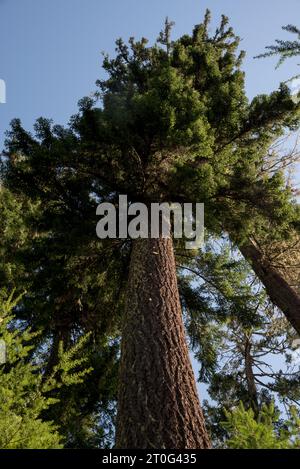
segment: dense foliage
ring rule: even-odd
[[[0,335],[2,350],[2,359],[0,367],[0,447],[4,449],[19,448],[43,449],[50,448],[62,448],[64,441],[58,427],[53,421],[44,419],[44,413],[52,406],[57,406],[58,398],[52,397],[53,391],[63,390],[65,387],[74,386],[82,382],[90,370],[84,367],[86,359],[77,357],[88,339],[82,338],[72,348],[65,352],[61,342],[57,364],[47,379],[43,379],[41,365],[38,355],[34,350],[34,340],[38,333],[31,330],[17,323],[12,313],[13,308],[17,307],[20,298],[13,299],[13,295],[8,296],[3,290],[0,297]]]

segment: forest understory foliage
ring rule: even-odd
[[[0,448],[109,448],[113,447],[164,448],[298,448],[300,444],[300,357],[297,350],[300,327],[299,207],[290,176],[299,159],[297,147],[288,152],[283,149],[288,133],[298,132],[300,117],[300,106],[286,83],[271,94],[256,96],[250,103],[246,96],[240,42],[224,15],[215,34],[210,34],[210,14],[208,10],[202,23],[195,26],[192,34],[171,40],[172,24],[168,20],[153,47],[144,39],[117,40],[115,58],[104,57],[105,80],[99,80],[94,96],[80,100],[78,112],[64,128],[43,117],[36,121],[33,132],[26,131],[18,118],[12,121],[1,160],[0,219],[0,337],[6,348],[6,358],[0,365]],[[184,250],[184,240],[159,240],[156,246],[142,240],[96,238],[96,207],[100,201],[117,202],[119,194],[126,194],[130,202],[200,202],[205,204],[205,244],[197,251]],[[209,397],[200,406],[185,341],[199,365],[198,388],[206,388]],[[149,303],[149,293],[157,300],[156,307]],[[282,44],[270,53],[283,53]],[[160,340],[154,341],[153,330]]]

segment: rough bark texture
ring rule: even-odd
[[[272,266],[270,262],[263,254],[253,242],[240,247],[240,251],[251,264],[255,273],[264,285],[271,300],[285,315],[287,319],[299,334],[300,336],[300,297],[297,292],[285,279],[283,275],[279,270]]]
[[[122,338],[116,444],[117,448],[159,448],[183,449],[210,448],[210,443],[205,427],[187,347],[177,284],[176,270],[172,239],[152,239],[135,239],[132,251],[129,277],[128,296]]]

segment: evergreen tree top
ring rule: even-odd
[[[260,173],[269,145],[287,129],[295,129],[299,122],[300,105],[294,102],[286,85],[268,95],[258,96],[248,103],[244,87],[244,74],[241,69],[244,53],[238,51],[239,39],[228,25],[228,19],[224,15],[214,35],[209,35],[210,13],[206,12],[204,21],[195,27],[191,35],[185,35],[176,40],[171,40],[171,24],[168,20],[156,43],[149,47],[146,38],[136,41],[131,37],[127,45],[120,38],[116,43],[116,56],[112,59],[105,55],[103,65],[108,78],[97,82],[100,91],[93,98],[84,98],[80,103],[80,112],[72,118],[68,128],[63,128],[46,119],[39,119],[35,126],[35,137],[25,131],[18,120],[14,120],[7,136],[3,176],[8,185],[13,180],[14,190],[21,190],[34,197],[40,197],[54,213],[68,206],[69,212],[91,214],[94,209],[93,201],[114,198],[116,194],[126,193],[131,201],[200,201],[205,203],[210,213],[210,228],[225,229],[220,226],[221,213],[234,209],[239,217],[243,208],[238,193],[242,187],[245,207],[249,211],[271,213],[270,206],[282,207],[288,198],[278,174],[270,181]],[[101,104],[97,108],[97,97]],[[261,201],[260,206],[253,199]]]

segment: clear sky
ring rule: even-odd
[[[95,91],[95,80],[103,75],[101,69],[101,50],[113,54],[114,50],[114,40],[119,37],[127,39],[131,36],[139,37],[144,36],[153,42],[157,37],[166,16],[176,22],[173,33],[174,37],[191,32],[193,25],[201,22],[206,8],[211,9],[213,16],[213,27],[217,24],[222,13],[230,17],[232,26],[242,39],[242,47],[247,53],[245,64],[247,92],[250,98],[257,94],[269,92],[278,87],[279,83],[298,73],[297,59],[289,61],[277,71],[273,70],[277,59],[254,60],[253,56],[263,51],[265,45],[273,43],[275,38],[290,38],[288,34],[281,31],[281,26],[291,23],[300,26],[300,0],[118,0],[0,0],[0,79],[5,79],[7,90],[7,104],[0,104],[0,150],[2,146],[4,132],[8,129],[10,120],[15,117],[20,117],[25,127],[31,130],[34,121],[38,116],[51,117],[58,123],[65,124],[71,115],[76,112],[78,99]],[[206,394],[202,388],[202,396]]]
[[[27,129],[31,129],[35,119],[40,116],[50,117],[59,123],[65,123],[76,110],[78,100],[95,89],[94,82],[101,74],[101,50],[113,53],[115,39],[120,36],[124,38],[146,36],[152,41],[156,38],[166,16],[175,21],[174,37],[191,31],[194,24],[200,22],[207,7],[212,11],[214,25],[223,12],[230,17],[232,25],[243,40],[241,45],[248,53],[244,68],[247,72],[247,92],[250,97],[256,94],[269,91],[277,87],[280,81],[289,77],[297,71],[296,61],[290,62],[279,70],[274,70],[275,59],[261,60],[253,60],[253,56],[261,51],[277,37],[284,37],[288,35],[281,31],[281,26],[290,23],[300,24],[300,0],[254,0],[250,1],[234,0],[80,0],[0,0],[0,78],[5,80],[7,88],[7,104],[0,104],[0,147],[2,147],[3,135],[13,117],[20,117]]]

